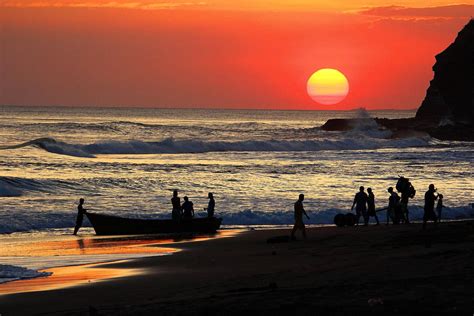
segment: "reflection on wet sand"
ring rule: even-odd
[[[131,254],[138,254],[159,253],[166,254],[174,252],[179,250],[174,248],[177,243],[204,241],[210,239],[228,237],[236,235],[241,230],[226,230],[213,234],[203,234],[199,235],[185,234],[172,236],[160,235],[115,236],[98,236],[78,237],[62,236],[62,238],[50,240],[41,240],[36,242],[32,242],[28,240],[10,243],[6,242],[0,249],[0,257],[14,257],[19,256],[23,257],[27,256],[32,257],[78,255]]]
[[[216,238],[230,237],[238,234],[242,230],[226,230],[215,234],[168,236],[149,235],[133,236],[110,236],[106,237],[90,236],[82,238],[66,236],[58,239],[33,242],[25,241],[8,244],[0,249],[0,258],[7,259],[11,262],[15,263],[15,257],[30,260],[48,261],[56,260],[57,266],[40,270],[52,273],[52,276],[21,280],[0,284],[0,295],[36,291],[42,291],[74,286],[116,278],[130,276],[144,273],[144,271],[137,269],[110,268],[103,263],[84,264],[64,266],[63,258],[68,258],[69,262],[71,257],[77,256],[77,262],[81,262],[81,259],[87,256],[104,255],[117,255],[121,257],[111,257],[107,260],[102,256],[97,256],[98,260],[112,262],[124,261],[128,256],[136,258],[137,256],[162,255],[171,254],[181,250],[177,247],[179,243],[204,241]]]
[[[9,294],[50,290],[68,287],[82,285],[121,277],[137,275],[145,272],[140,269],[123,269],[104,267],[105,264],[87,264],[84,265],[60,267],[44,270],[44,272],[49,272],[53,275],[46,277],[42,277],[5,283],[0,285],[0,295],[5,294]]]

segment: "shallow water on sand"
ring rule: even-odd
[[[42,281],[23,282],[18,285],[3,285],[7,282],[53,275],[60,284],[54,285],[54,281],[48,280],[43,282],[47,283],[43,290],[47,288],[69,286],[89,280],[120,277],[138,273],[140,271],[119,271],[113,268],[108,274],[107,269],[97,268],[94,264],[154,256],[170,255],[179,251],[182,243],[206,241],[210,239],[230,237],[238,234],[240,230],[225,230],[215,234],[163,235],[129,236],[95,236],[90,228],[85,228],[79,236],[73,236],[62,230],[43,231],[0,235],[0,290],[0,294],[19,292],[24,285],[23,291],[40,290]],[[69,266],[82,266],[72,269],[52,269],[59,267],[67,267]],[[59,278],[53,274],[58,272],[60,274]],[[66,276],[67,280],[60,277]]]

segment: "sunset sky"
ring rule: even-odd
[[[303,109],[350,109],[360,107],[371,109],[414,109],[420,105],[433,74],[431,68],[435,61],[434,56],[448,46],[474,13],[474,0],[466,0],[461,4],[446,0],[425,1],[353,0],[240,0],[181,1],[123,0],[108,1],[90,0],[1,0],[0,5],[0,105],[125,106],[160,107]],[[346,99],[337,105],[320,105],[307,94],[306,81],[319,68],[336,68],[346,75],[350,88]]]

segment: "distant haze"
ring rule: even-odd
[[[474,13],[474,5],[455,4],[450,1],[357,1],[261,0],[236,2],[228,0],[200,1],[132,1],[66,0],[62,1],[4,0],[0,5],[0,49],[0,105],[123,106],[162,107],[301,109],[349,109],[363,106],[368,109],[413,109],[420,105],[433,74],[431,68],[435,61],[435,55],[445,49]],[[307,94],[306,81],[313,72],[321,68],[336,68],[347,76],[350,86],[349,96],[339,104],[324,106],[315,103]]]

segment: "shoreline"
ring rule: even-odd
[[[179,314],[240,314],[244,312],[267,313],[316,311],[338,315],[363,313],[412,314],[419,312],[443,313],[472,312],[474,307],[474,290],[472,284],[474,272],[470,264],[474,259],[474,220],[430,224],[424,232],[420,224],[343,228],[329,227],[309,228],[307,241],[272,244],[266,242],[268,238],[288,234],[289,230],[261,230],[245,231],[232,238],[219,238],[200,243],[183,243],[181,251],[170,256],[152,257],[106,264],[105,268],[140,269],[146,273],[80,286],[48,291],[0,296],[0,311],[5,315],[19,315],[35,313],[75,314],[88,311],[90,306],[102,315],[133,314],[149,315],[158,313]]]
[[[46,234],[34,242],[25,241],[25,236],[12,239],[16,241],[0,249],[0,259],[2,263],[13,268],[26,268],[32,272],[37,272],[37,276],[25,276],[19,275],[17,279],[8,280],[0,283],[0,296],[4,295],[27,292],[42,291],[71,287],[85,283],[106,281],[110,279],[135,275],[144,272],[131,269],[107,269],[102,266],[148,257],[155,257],[174,254],[181,251],[180,244],[200,242],[212,239],[225,238],[239,233],[241,230],[234,229],[214,234],[202,234],[177,236],[157,235],[93,236],[86,235],[72,236],[51,236]]]

